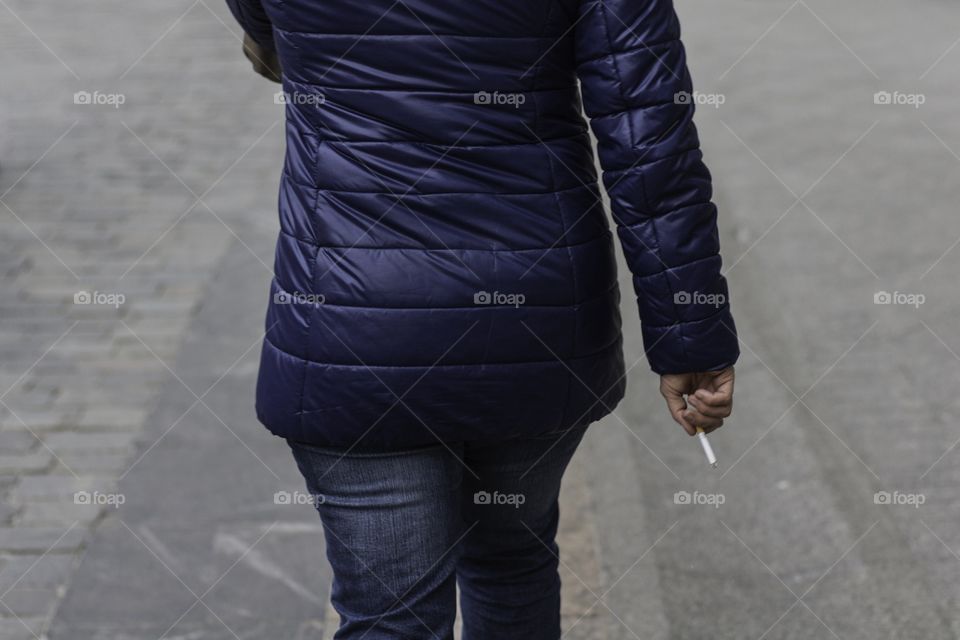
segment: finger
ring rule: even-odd
[[[705,381],[705,385],[698,389],[694,394],[712,402],[730,401],[733,396],[733,378],[713,378]]]
[[[730,405],[732,401],[732,396],[723,394],[722,392],[700,388],[691,396],[696,399],[701,403],[710,406],[718,407]]]
[[[719,429],[724,425],[723,421],[721,421],[720,424],[709,428],[704,428],[704,432],[708,434]]]
[[[713,391],[727,397],[732,397],[734,392],[735,377],[732,370],[728,370],[713,378],[712,381]]]
[[[688,405],[681,394],[668,391],[663,394],[667,404],[669,412],[675,421],[682,426],[689,435],[694,435],[696,431],[692,424],[685,421],[683,415]]]
[[[684,416],[685,420],[691,424],[702,428],[707,431],[717,428],[723,424],[723,420],[720,418],[706,416],[695,410],[687,410]]]
[[[670,411],[673,418],[687,433],[688,435],[692,436],[696,434],[696,429],[693,423],[686,419],[685,414],[687,410],[686,404],[681,397],[679,405],[674,405]]]
[[[719,418],[727,418],[731,413],[731,408],[730,404],[724,404],[713,406],[706,403],[694,396],[690,396],[688,400],[689,405],[695,409],[700,414],[708,417]]]

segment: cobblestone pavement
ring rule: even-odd
[[[957,7],[937,2],[786,0],[714,4],[677,0],[701,103],[698,120],[721,206],[724,253],[742,345],[735,418],[714,439],[722,470],[706,470],[697,448],[666,420],[654,379],[641,361],[630,373],[628,397],[613,415],[590,430],[564,481],[561,533],[565,640],[746,638],[947,639],[960,637],[960,517],[956,379],[960,338],[955,320],[960,156]],[[167,638],[331,638],[333,628],[319,526],[309,509],[277,504],[274,493],[303,488],[284,446],[254,423],[251,398],[275,228],[274,201],[283,134],[272,86],[253,77],[239,53],[238,30],[220,2],[185,0],[137,6],[115,0],[91,0],[64,8],[21,0],[0,0],[0,56],[16,62],[0,70],[0,487],[0,639],[133,640]],[[623,312],[627,362],[642,358],[635,308],[625,293]]]
[[[280,114],[267,87],[246,77],[235,29],[220,6],[208,8],[201,2],[172,2],[150,5],[97,0],[79,5],[43,5],[21,0],[0,2],[0,54],[8,63],[0,74],[0,267],[4,284],[0,305],[0,464],[0,639],[42,636],[83,549],[86,536],[115,499],[115,482],[134,468],[138,434],[164,380],[182,375],[169,369],[194,314],[203,304],[204,285],[228,247],[256,229],[265,232],[273,221],[271,188],[282,148]],[[254,257],[269,277],[270,251]],[[239,172],[251,179],[233,179]]]

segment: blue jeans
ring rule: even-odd
[[[456,610],[456,582],[459,586],[464,640],[557,640],[560,636],[560,584],[556,535],[559,517],[558,500],[561,478],[584,433],[585,426],[549,434],[488,443],[456,443],[393,453],[342,452],[289,441],[295,458],[320,515],[325,534],[327,557],[333,570],[332,603],[342,620],[334,638],[347,640],[452,639]]]

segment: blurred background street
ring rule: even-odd
[[[960,639],[960,401],[954,391],[960,372],[960,248],[960,122],[960,5],[941,1],[677,0],[699,105],[697,120],[719,207],[724,261],[741,342],[734,415],[712,439],[721,468],[709,469],[697,444],[670,420],[643,355],[636,308],[620,262],[629,393],[615,413],[591,428],[564,482],[560,542],[564,584],[564,637],[570,640],[669,639]],[[256,423],[252,398],[277,229],[276,192],[283,151],[283,107],[273,99],[278,87],[254,75],[240,51],[240,29],[218,0],[45,2],[0,2],[0,255],[0,640],[327,639],[335,629],[320,523],[310,505],[287,503],[304,486],[286,445]]]

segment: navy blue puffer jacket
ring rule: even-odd
[[[739,352],[721,267],[710,174],[702,162],[689,94],[692,90],[672,0],[227,0],[242,26],[262,47],[276,51],[283,67],[287,149],[280,190],[281,227],[257,393],[258,417],[277,435],[320,445],[388,449],[445,441],[496,439],[561,429],[596,420],[613,410],[626,389],[613,240],[600,195],[585,110],[596,136],[606,190],[636,290],[648,362],[658,374],[714,370],[733,365]]]

